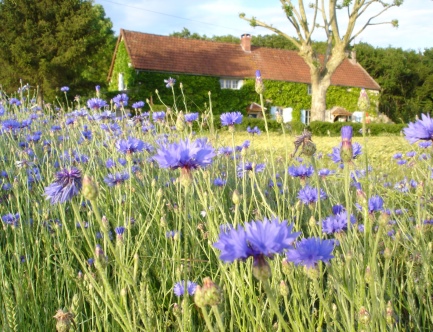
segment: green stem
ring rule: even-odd
[[[202,307],[202,313],[204,320],[205,318],[206,325],[210,332],[213,332],[214,330],[209,318],[209,316],[205,307]]]
[[[279,325],[286,331],[290,331],[289,327],[284,319],[284,318],[281,313],[276,302],[274,295],[270,287],[269,282],[268,280],[263,280],[263,285],[265,292],[266,293],[272,310],[277,316],[280,324]]]
[[[224,326],[219,310],[217,306],[212,306],[212,310],[214,314],[217,321],[218,326],[221,332],[224,332],[225,330]]]

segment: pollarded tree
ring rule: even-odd
[[[111,21],[106,17],[102,6],[94,5],[92,0],[41,0],[37,1],[29,0],[0,0],[0,65],[2,69],[0,73],[0,82],[7,87],[18,88],[20,78],[25,83],[38,86],[40,100],[44,97],[53,98],[55,90],[62,86],[78,87],[83,80],[88,82],[93,77],[98,80],[104,78],[96,76],[94,68],[100,68],[102,72],[106,73],[107,67],[101,67],[107,47],[114,36]]]
[[[298,53],[304,60],[310,69],[312,93],[311,120],[323,121],[325,117],[326,101],[326,93],[330,85],[332,75],[345,58],[351,42],[363,32],[368,26],[382,24],[391,24],[398,27],[398,21],[394,20],[390,22],[373,22],[377,17],[391,8],[402,4],[404,0],[394,0],[390,2],[379,0],[312,0],[306,9],[303,0],[280,0],[284,11],[289,21],[296,31],[296,37],[291,36],[276,28],[255,18],[246,18],[243,12],[240,17],[250,22],[253,27],[258,26],[264,27],[288,39],[296,46]],[[319,56],[313,46],[312,36],[316,29],[323,29],[327,38],[327,50],[323,56]],[[356,29],[356,23],[372,9],[376,9],[377,13],[364,21],[360,28]],[[340,21],[346,12],[347,21],[344,32]]]

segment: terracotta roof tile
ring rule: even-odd
[[[120,38],[124,40],[134,69],[140,70],[184,74],[240,78],[254,78],[256,69],[260,69],[264,79],[306,83],[311,83],[308,67],[296,51],[283,50],[251,46],[251,52],[244,52],[240,45],[234,44],[155,35],[125,30],[121,30]],[[349,59],[345,59],[342,64],[338,67],[331,80],[332,85],[355,87],[378,90],[381,88],[368,73],[357,63],[352,63]],[[111,67],[109,76],[111,76]]]

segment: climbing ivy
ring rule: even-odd
[[[171,106],[175,102],[178,108],[188,112],[201,112],[209,107],[209,92],[211,96],[213,111],[216,115],[226,112],[239,111],[245,113],[248,105],[253,102],[260,102],[259,96],[255,91],[255,82],[252,78],[244,80],[244,84],[239,90],[221,89],[219,79],[215,77],[179,74],[137,71],[130,67],[130,60],[123,40],[119,45],[113,69],[112,78],[109,87],[109,91],[106,96],[111,97],[118,93],[117,79],[119,73],[123,73],[125,86],[131,101],[148,100],[156,104],[161,104],[160,98],[166,105]],[[308,93],[308,85],[303,83],[264,80],[265,89],[264,95],[265,105],[269,110],[271,106],[293,107],[292,122],[300,122],[301,110],[310,109],[311,97]],[[330,86],[327,93],[327,107],[340,106],[352,112],[357,110],[357,105],[360,89],[334,86]],[[370,102],[370,113],[374,114],[378,100],[378,95],[369,92]],[[171,77],[177,80],[174,89],[174,95],[171,88],[167,88],[164,80]],[[182,82],[182,89],[179,87]]]

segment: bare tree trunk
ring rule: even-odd
[[[317,76],[313,78],[311,87],[312,89],[311,113],[310,120],[313,121],[325,121],[326,99],[326,94],[328,89],[330,85],[330,79],[327,77],[321,78]]]

